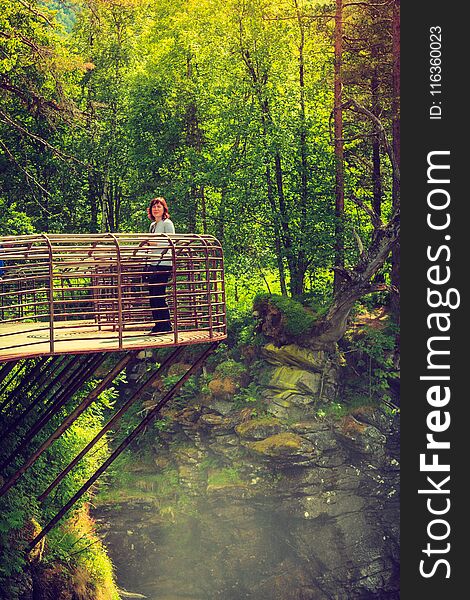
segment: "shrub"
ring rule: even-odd
[[[246,373],[246,367],[242,364],[232,359],[228,359],[218,364],[215,369],[216,374],[221,377],[227,377],[231,378],[238,379]]]
[[[348,361],[355,374],[349,378],[347,388],[351,401],[359,397],[371,399],[380,398],[385,401],[391,401],[390,381],[399,377],[399,372],[394,363],[394,353],[396,342],[397,325],[391,323],[387,327],[380,329],[366,326],[356,335],[348,337],[346,341]],[[358,372],[361,376],[357,376]]]

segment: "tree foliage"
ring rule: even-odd
[[[377,124],[391,137],[394,104],[392,35],[393,2],[348,4],[343,8],[342,101],[351,99],[367,109],[377,121],[369,119],[362,113],[343,110],[344,178],[345,205],[342,228],[338,229],[334,195],[336,168],[332,128],[335,4],[318,0],[171,1],[127,0],[82,0],[72,3],[2,1],[0,85],[5,92],[0,105],[1,160],[2,170],[0,199],[5,212],[25,213],[25,231],[30,220],[36,230],[61,232],[140,231],[147,228],[145,209],[148,199],[157,193],[167,195],[177,230],[213,233],[224,243],[227,272],[262,279],[269,273],[275,274],[281,291],[296,296],[320,286],[335,263],[335,245],[340,229],[344,238],[344,268],[355,266],[363,247],[371,243],[374,229],[367,214],[352,198],[358,198],[386,220],[391,213],[393,175]]]

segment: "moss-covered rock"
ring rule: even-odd
[[[263,418],[251,419],[239,424],[235,428],[236,433],[242,438],[246,438],[256,440],[260,440],[281,432],[283,428],[281,421],[279,419],[272,417],[261,417]]]
[[[289,366],[281,366],[274,368],[271,373],[270,379],[262,393],[266,400],[269,413],[276,417],[286,419],[291,418],[298,419],[313,415],[315,405],[322,397],[323,382],[321,374],[312,372]]]
[[[241,459],[246,454],[245,449],[240,447],[240,438],[232,432],[224,435],[218,435],[210,436],[208,443],[208,447],[213,454],[219,457],[222,457],[231,463],[235,460]]]
[[[306,434],[316,433],[321,431],[330,430],[329,426],[322,420],[303,420],[291,424],[290,428],[293,432],[301,435]]]
[[[279,366],[273,370],[268,386],[270,388],[282,391],[290,391],[295,394],[302,396],[307,397],[300,402],[304,404],[311,402],[315,396],[319,395],[321,390],[322,377],[320,373],[315,373],[298,368],[287,366]]]
[[[223,467],[219,468],[213,468],[208,470],[207,477],[207,491],[209,492],[229,487],[246,487],[246,485],[242,479],[239,472],[234,467]]]
[[[216,378],[209,382],[208,387],[213,397],[223,400],[231,400],[238,390],[239,388],[239,384],[233,378],[229,377],[219,377],[221,378]]]
[[[291,344],[279,347],[268,343],[263,349],[263,354],[267,362],[275,367],[271,369],[264,393],[269,405],[268,411],[276,417],[287,418],[291,417],[300,418],[309,415],[290,410],[292,407],[307,408],[312,408],[319,401],[333,401],[337,396],[339,384],[339,368],[335,361],[325,352],[320,350],[316,351]]]
[[[174,450],[174,458],[178,463],[185,464],[197,464],[201,460],[202,456],[201,452],[195,447],[188,444],[177,446]]]
[[[375,427],[366,423],[361,422],[352,415],[348,415],[341,420],[338,429],[338,434],[343,442],[347,443],[351,449],[360,454],[373,458],[377,464],[382,464],[385,458],[385,454],[386,436]]]
[[[258,294],[254,300],[254,308],[260,319],[260,328],[262,333],[267,337],[283,343],[283,340],[295,337],[304,336],[308,336],[318,319],[318,315],[312,308],[303,305],[296,300],[282,295],[272,294]]]
[[[326,353],[321,350],[313,350],[301,347],[295,344],[290,344],[278,347],[271,343],[268,343],[262,349],[262,354],[267,361],[273,364],[288,365],[308,370],[322,372],[328,359]]]
[[[229,492],[235,497],[242,497],[247,489],[247,485],[245,484],[233,482],[226,482],[224,483],[209,483],[207,486],[206,492],[212,496],[216,494],[221,494],[225,498]]]
[[[234,421],[232,418],[213,413],[207,413],[202,415],[199,419],[198,424],[202,425],[209,429],[210,428],[213,433],[217,435],[219,433],[224,433],[233,429],[234,425]]]
[[[246,443],[247,447],[258,454],[268,457],[286,457],[311,455],[315,449],[312,444],[300,436],[293,433],[286,432],[273,435],[259,441]]]
[[[185,374],[189,369],[192,365],[190,364],[178,362],[170,365],[168,369],[167,375],[170,376],[181,376]]]

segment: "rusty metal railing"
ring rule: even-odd
[[[226,337],[226,321],[223,252],[220,244],[213,236],[186,234],[92,234],[66,235],[38,234],[34,235],[0,237],[0,307],[0,361],[40,355],[123,350],[159,346],[181,345],[221,340]],[[172,268],[166,291],[166,303],[170,312],[171,333],[149,335],[154,323],[150,301],[150,289],[143,279],[149,264],[158,264],[161,259]]]

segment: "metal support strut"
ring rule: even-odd
[[[160,411],[173,397],[193,373],[200,367],[210,354],[214,351],[219,343],[215,342],[210,344],[208,348],[201,354],[187,371],[148,413],[129,435],[120,444],[97,471],[82,486],[31,542],[29,546],[29,550],[33,549],[45,536],[55,526],[77,501],[81,498],[100,476],[130,444],[158,415]],[[158,376],[164,364],[167,364],[175,354],[174,352],[161,366],[143,385],[130,400],[136,400],[136,394],[140,396],[144,390],[153,383]],[[40,497],[45,497],[43,493]]]
[[[182,351],[181,346],[168,356],[160,366],[151,376],[125,403],[112,417],[103,427],[93,439],[87,444],[62,472],[58,474],[54,480],[42,494],[37,499],[42,502],[75,466],[96,444],[101,438],[119,422],[123,415],[127,412],[137,399],[141,397],[142,393],[150,386],[166,367],[178,358]]]
[[[57,429],[41,445],[11,477],[3,485],[0,489],[0,497],[6,493],[16,482],[38,459],[75,421],[98,397],[113,381],[122,370],[135,358],[137,351],[126,353],[117,363],[114,367],[103,379],[72,412],[68,415]]]
[[[105,353],[97,353],[89,355],[85,355],[82,365],[78,359],[75,370],[69,369],[66,375],[66,381],[61,382],[64,386],[58,393],[54,400],[29,430],[21,442],[17,447],[2,463],[0,469],[4,469],[11,465],[13,460],[21,453],[25,450],[30,442],[65,405],[105,359]]]

